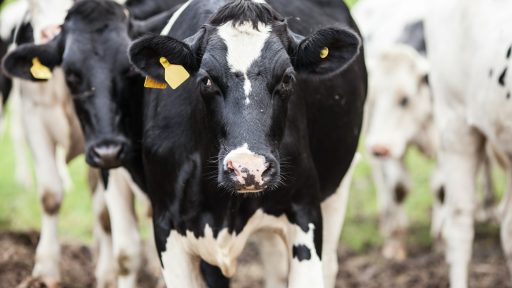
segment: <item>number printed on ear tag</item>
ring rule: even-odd
[[[320,52],[320,58],[324,59],[328,57],[329,53],[329,49],[328,47],[324,47]]]
[[[190,75],[186,69],[181,65],[171,64],[165,57],[161,57],[160,60],[161,65],[164,67],[165,71],[165,79],[166,81],[172,89],[175,89],[182,85],[190,76]]]
[[[147,77],[145,78],[144,87],[146,88],[161,89],[165,89],[169,86],[165,83],[163,83],[155,80],[149,77]]]
[[[32,75],[35,79],[42,80],[48,80],[52,77],[52,73],[51,70],[40,62],[39,58],[36,57],[32,59],[32,66],[30,69],[30,71]]]

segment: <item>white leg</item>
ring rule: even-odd
[[[446,196],[445,185],[443,176],[440,167],[436,167],[431,177],[431,189],[433,197],[432,217],[431,228],[430,233],[435,242],[435,245],[441,245],[440,241],[442,238],[442,233],[444,222],[446,218],[446,210],[444,205]]]
[[[166,248],[165,252],[162,253],[161,257],[163,265],[162,270],[165,282],[168,287],[176,287],[199,288],[206,287],[200,272],[200,258],[187,252],[185,239],[175,231],[171,231],[167,239]]]
[[[106,193],[106,200],[111,222],[114,255],[116,262],[118,278],[118,288],[136,287],[136,275],[140,268],[142,247],[134,207],[134,196],[129,186],[129,177],[124,169],[120,169],[110,170],[108,185]]]
[[[286,236],[290,262],[289,283],[289,288],[301,288],[324,287],[324,278],[322,266],[322,262],[318,254],[322,251],[317,251],[314,240],[314,236],[316,227],[312,224],[310,224],[307,231],[302,230],[302,228],[291,223]]]
[[[388,258],[400,261],[405,259],[407,255],[405,241],[408,223],[405,211],[403,204],[410,189],[410,181],[404,165],[401,160],[389,159],[384,160],[372,160],[372,169],[377,189],[377,195],[379,210],[379,216],[380,230],[385,240],[383,251],[383,255]]]
[[[344,221],[346,215],[347,205],[349,200],[350,190],[354,168],[358,163],[361,155],[357,154],[354,159],[350,169],[346,174],[336,192],[322,203],[323,233],[323,246],[322,257],[324,277],[324,283],[326,288],[334,288],[335,286],[338,269],[337,249]]]
[[[459,122],[453,121],[450,125],[446,125],[442,131],[442,143],[440,151],[440,159],[441,167],[446,183],[445,187],[446,197],[445,202],[446,216],[443,234],[446,244],[447,259],[450,265],[450,282],[452,288],[463,288],[468,287],[468,270],[472,252],[472,245],[474,233],[475,189],[475,178],[477,174],[481,153],[481,137],[474,131],[463,120]]]
[[[288,264],[286,251],[286,247],[281,237],[276,233],[272,231],[259,231],[253,236],[258,246],[263,264],[265,285],[265,288],[275,288],[286,287],[288,271]]]
[[[115,282],[114,259],[112,243],[111,228],[109,215],[105,199],[105,190],[103,185],[99,179],[99,172],[90,168],[89,175],[89,184],[90,188],[93,192],[93,208],[95,217],[94,230],[94,234],[97,251],[97,260],[95,272],[97,288],[105,288],[109,287]]]
[[[45,276],[57,279],[60,279],[60,272],[59,268],[60,256],[60,247],[58,237],[58,215],[63,196],[63,188],[58,173],[55,160],[54,147],[49,139],[36,132],[38,125],[34,123],[31,139],[37,141],[37,144],[32,146],[35,161],[38,191],[43,210],[43,215],[40,240],[37,247],[35,264],[33,272],[33,276]]]
[[[10,120],[11,130],[10,128],[11,139],[13,147],[15,159],[15,177],[17,182],[27,189],[32,186],[32,172],[30,168],[26,152],[26,141],[22,115],[23,115],[21,98],[18,87],[19,83],[15,80],[13,83],[13,88],[10,101],[10,109],[11,113]]]

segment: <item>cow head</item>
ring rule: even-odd
[[[35,59],[50,69],[60,65],[65,73],[65,79],[71,93],[86,140],[86,161],[93,166],[103,168],[114,168],[120,166],[123,160],[132,153],[128,135],[130,129],[121,120],[121,113],[130,100],[129,95],[141,88],[140,77],[131,66],[126,52],[131,41],[129,29],[132,25],[124,7],[112,1],[90,0],[79,1],[70,9],[59,35],[45,45],[22,45],[8,55],[3,62],[4,68],[10,75],[32,81],[42,81],[35,78],[31,71]]]
[[[371,70],[370,89],[370,103],[369,107],[370,123],[367,139],[367,147],[372,155],[383,158],[389,157],[397,159],[403,157],[408,145],[425,134],[425,130],[432,121],[432,101],[427,79],[428,67],[427,61],[413,49],[403,45],[396,45],[383,51],[376,60]]]
[[[335,27],[322,29],[307,38],[297,35],[290,31],[285,20],[263,1],[236,0],[221,8],[197,34],[183,41],[166,36],[149,36],[136,41],[130,48],[131,61],[142,73],[158,81],[166,82],[165,71],[161,63],[161,57],[165,57],[171,64],[182,65],[190,75],[196,89],[181,92],[182,97],[202,97],[206,107],[208,122],[218,142],[218,184],[232,191],[243,192],[258,192],[278,185],[280,178],[280,159],[278,151],[285,132],[288,104],[294,93],[298,77],[329,77],[339,72],[349,65],[359,52],[360,39],[353,31]]]

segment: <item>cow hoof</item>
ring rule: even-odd
[[[28,278],[20,284],[19,284],[17,288],[61,288],[60,282],[49,277],[44,277],[38,276],[40,277],[30,277]]]
[[[398,261],[400,262],[405,260],[407,257],[407,252],[404,244],[395,242],[393,243],[389,243],[385,244],[385,245],[382,252],[384,257],[391,260]]]

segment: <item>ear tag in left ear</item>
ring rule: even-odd
[[[328,47],[324,47],[320,52],[320,58],[324,59],[328,57],[329,53],[329,49]]]
[[[147,77],[145,79],[144,86],[145,88],[162,89],[166,89],[168,84],[160,82],[153,79],[149,77]]]
[[[161,57],[160,60],[161,65],[164,67],[165,71],[165,79],[166,81],[172,89],[176,89],[177,88],[185,82],[190,76],[190,75],[186,69],[181,65],[171,64],[165,57]]]
[[[36,57],[32,59],[32,66],[30,69],[30,71],[32,75],[35,79],[42,80],[48,80],[52,77],[52,73],[51,70],[40,62],[39,58]]]

